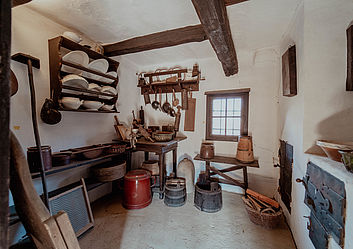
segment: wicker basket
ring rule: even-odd
[[[281,221],[282,219],[282,210],[280,210],[277,212],[273,214],[271,213],[261,213],[245,204],[246,209],[248,213],[249,219],[254,223],[258,225],[260,225],[268,229],[272,229],[277,227]]]

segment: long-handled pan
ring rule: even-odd
[[[18,90],[18,82],[16,77],[13,71],[11,69],[10,73],[11,87],[11,92],[10,90],[11,96],[12,96],[16,94]]]

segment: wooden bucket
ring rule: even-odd
[[[184,205],[186,201],[186,186],[185,179],[183,178],[178,177],[178,178],[169,179],[166,181],[165,190],[165,194],[164,203],[168,206],[174,207],[178,207]]]
[[[254,162],[253,148],[252,141],[252,137],[250,136],[240,136],[239,138],[236,156],[236,159],[244,163],[250,163]]]

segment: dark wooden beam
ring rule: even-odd
[[[33,0],[12,0],[12,7],[15,7],[20,5],[25,4],[32,1]]]
[[[115,56],[144,51],[161,48],[179,45],[181,44],[193,42],[200,42],[206,40],[207,38],[202,25],[194,25],[176,29],[160,32],[138,37],[133,38],[123,41],[111,44],[104,45],[104,54],[107,56]]]
[[[0,141],[1,139],[0,148],[0,249],[8,249],[8,226],[9,218],[8,220],[9,208],[8,204],[9,188],[9,157],[10,153],[9,120],[10,96],[10,62],[11,40],[11,1],[0,1],[0,75],[0,128]]]
[[[347,74],[346,87],[346,91],[353,91],[353,25],[352,25],[347,29],[346,34],[347,32]]]
[[[207,36],[212,46],[215,51],[218,58],[221,63],[226,76],[230,76],[238,73],[238,64],[237,57],[233,41],[229,24],[225,2],[222,0],[192,0],[192,2]]]
[[[241,3],[249,0],[224,0],[225,5],[227,6]]]

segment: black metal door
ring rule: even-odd
[[[291,208],[290,203],[291,203],[292,181],[292,176],[293,154],[293,146],[284,141],[280,140],[279,159],[280,157],[280,169],[279,190],[280,194],[283,202],[286,206],[289,212],[291,213]]]

